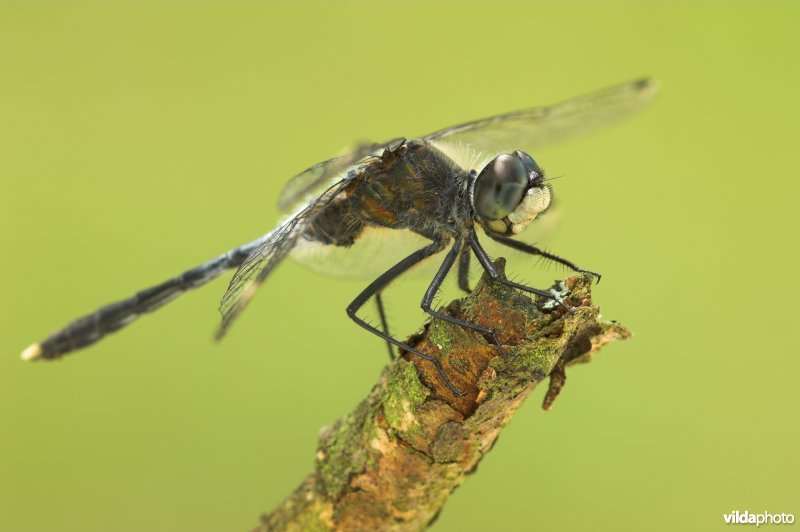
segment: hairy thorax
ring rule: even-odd
[[[441,239],[458,231],[458,225],[464,223],[458,207],[463,203],[463,193],[465,189],[466,173],[438,150],[426,143],[410,142],[382,153],[381,164],[373,165],[349,185],[345,193],[331,202],[304,235],[307,239],[338,246],[351,246],[366,227],[373,226],[397,229],[407,229],[433,239]]]

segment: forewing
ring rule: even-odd
[[[658,83],[651,79],[642,79],[595,92],[550,106],[518,111],[469,122],[435,132],[425,137],[450,155],[466,152],[494,155],[516,149],[533,150],[549,144],[578,136],[614,122],[638,110],[651,100],[658,89]]]
[[[338,194],[342,191],[354,174],[349,175],[330,186],[319,196],[301,208],[272,231],[263,236],[260,243],[240,266],[234,275],[221,301],[220,308],[222,321],[215,337],[220,339],[254,296],[260,286],[277,265],[293,250],[304,231],[324,207]]]
[[[315,164],[294,177],[287,182],[279,197],[278,206],[281,212],[288,212],[316,197],[324,190],[341,179],[361,162],[371,156],[377,156],[386,148],[403,141],[405,139],[393,139],[384,143],[362,144],[344,155]]]

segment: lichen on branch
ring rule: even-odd
[[[627,338],[631,334],[618,323],[599,321],[599,310],[591,301],[591,277],[571,276],[553,287],[573,310],[568,312],[550,300],[535,300],[484,275],[470,296],[452,302],[442,310],[450,315],[494,330],[507,353],[505,357],[489,338],[440,319],[427,322],[421,332],[411,337],[406,343],[440,360],[446,374],[458,389],[466,391],[464,397],[454,397],[432,364],[408,352],[385,368],[378,383],[353,411],[321,431],[314,472],[270,514],[264,515],[257,530],[338,530],[421,530],[433,523],[453,490],[465,480],[496,441],[497,436],[538,383],[550,376],[550,385],[542,406],[548,410],[566,382],[566,366],[590,360],[602,346],[613,340]],[[503,271],[504,261],[498,258],[497,269]]]

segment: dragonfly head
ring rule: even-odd
[[[552,196],[551,188],[543,183],[544,173],[530,155],[518,150],[511,154],[501,154],[487,164],[474,180],[471,190],[470,198],[477,221],[496,233],[507,235],[513,235],[521,233],[529,223],[549,207]]]

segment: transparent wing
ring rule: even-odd
[[[359,236],[353,245],[346,247],[327,245],[302,239],[292,252],[291,258],[313,271],[332,276],[346,278],[374,278],[383,273],[407,256],[431,243],[431,240],[408,230],[377,227],[367,227]],[[426,264],[432,261],[427,260],[414,267],[412,271],[427,269]]]
[[[551,106],[514,112],[465,123],[435,132],[425,137],[466,168],[480,168],[498,153],[518,149],[532,149],[580,135],[616,121],[634,112],[651,100],[659,87],[654,80],[642,79],[596,92]],[[329,246],[298,239],[292,228],[286,228],[290,236],[283,236],[294,259],[315,271],[342,277],[362,277],[379,275],[405,256],[427,244],[427,240],[411,231],[370,228],[361,235],[352,247]],[[280,195],[279,208],[284,212],[306,203],[328,187],[360,169],[384,150],[404,141],[399,137],[384,143],[360,145],[344,155],[313,165],[290,180]],[[552,231],[553,221],[558,217],[551,215],[537,224],[531,235],[537,241]],[[498,247],[487,237],[482,240],[488,248],[497,247],[497,256],[515,253],[508,248]],[[437,261],[425,261],[416,271],[422,271]]]
[[[327,188],[322,194],[302,207],[272,231],[263,236],[260,243],[239,267],[231,280],[227,290],[221,301],[220,308],[222,321],[215,337],[220,339],[254,296],[259,287],[274,269],[291,251],[296,245],[303,232],[325,206],[338,194],[342,191],[355,174],[349,172],[347,177],[340,180]]]
[[[378,155],[386,148],[402,142],[406,139],[397,138],[384,143],[366,144],[361,144],[351,151],[343,155],[316,164],[308,168],[288,181],[281,193],[278,200],[278,206],[281,212],[288,212],[318,196],[320,192],[343,177],[367,158],[371,156]]]
[[[329,245],[301,239],[291,251],[291,258],[305,267],[318,273],[335,277],[361,279],[373,279],[386,271],[408,255],[430,244],[431,240],[406,229],[393,229],[381,227],[366,227],[352,246],[345,247]],[[559,215],[557,207],[550,209],[525,231],[520,238],[531,244],[541,245],[555,232]],[[428,275],[440,265],[441,259],[437,260],[435,255],[420,263],[404,274],[403,278],[413,277],[423,274]],[[488,237],[483,237],[481,243],[491,256],[524,255],[508,247],[502,246]],[[527,264],[529,260],[523,260],[521,264]]]
[[[658,83],[652,79],[641,79],[592,93],[550,106],[518,111],[469,122],[434,132],[424,138],[454,157],[463,160],[459,155],[465,153],[481,153],[483,158],[516,149],[531,150],[559,141],[578,136],[614,122],[638,110],[652,99],[658,90]]]

